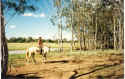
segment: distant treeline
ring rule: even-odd
[[[10,43],[23,43],[27,42],[25,43],[33,42],[37,42],[39,40],[31,37],[26,38],[22,37],[10,37],[12,38],[6,40]],[[43,39],[43,42],[58,43],[58,40],[45,39]],[[63,39],[63,42],[69,42],[71,41],[67,41],[66,39]]]

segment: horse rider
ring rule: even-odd
[[[39,37],[38,42],[38,46],[40,49],[40,54],[42,54],[43,43],[42,38],[43,37]]]

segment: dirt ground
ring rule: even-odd
[[[26,63],[25,60],[20,59],[19,61],[18,59],[16,63],[25,63],[23,64],[25,65],[21,66],[13,67],[15,66],[9,67],[7,75],[7,79],[123,79],[124,73],[124,59],[123,54],[119,54],[115,55],[116,54],[111,54],[109,55],[92,55],[84,56],[86,55],[72,56],[64,56],[52,57],[47,59],[46,63],[41,63],[38,58],[37,60],[37,64],[30,63]]]

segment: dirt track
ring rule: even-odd
[[[124,71],[123,64],[123,55],[119,54],[121,55],[116,55],[98,56],[94,55],[86,56],[61,56],[50,58],[46,61],[46,64],[41,64],[38,58],[38,63],[36,64],[29,63],[31,64],[26,63],[24,60],[17,60],[16,64],[17,63],[25,63],[24,66],[18,67],[12,67],[10,72],[9,70],[8,73],[8,79],[118,79],[123,78]],[[9,69],[10,71],[10,68]]]

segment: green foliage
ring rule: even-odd
[[[32,3],[28,0],[2,0],[2,3],[4,7],[4,10],[8,10],[9,8],[9,12],[11,9],[12,11],[17,13],[20,14],[24,13],[26,11],[35,11],[36,10],[36,6],[32,5],[34,4]],[[30,2],[30,3],[29,4],[29,2]]]
[[[31,38],[33,37],[29,37],[26,39],[27,40],[23,42],[35,42],[35,39]]]
[[[8,39],[8,42],[12,43],[11,42],[19,43],[30,42],[34,42],[34,40],[30,37],[26,39],[26,38],[21,37],[15,38],[17,37],[10,37],[12,38]]]
[[[16,37],[18,38],[14,37],[10,37],[12,38],[6,40],[10,43],[24,43],[37,42],[38,40],[39,39],[35,39],[31,37],[26,38],[22,37]],[[44,40],[46,39],[43,39],[43,42],[56,43],[58,42],[58,40],[54,40],[48,39]],[[65,38],[63,41],[64,42],[68,42]]]
[[[121,46],[123,49],[123,42],[122,44],[123,36],[123,19],[122,14],[124,13],[123,10],[123,0],[72,0],[68,2],[66,1],[68,0],[60,0],[62,1],[54,0],[56,1],[55,4],[56,4],[55,6],[57,9],[57,14],[59,14],[58,16],[56,15],[55,14],[56,18],[61,18],[61,19],[65,18],[65,20],[64,22],[68,30],[69,28],[71,32],[72,30],[72,33],[78,40],[80,47],[80,48],[87,49],[85,48],[89,49],[92,44],[93,44],[94,49],[116,48],[119,49]],[[54,17],[50,20],[53,20],[53,22],[57,22]],[[58,23],[59,26],[62,23]],[[60,14],[62,16],[60,17],[59,16]],[[87,47],[88,46],[86,45],[91,45],[89,46]],[[93,42],[90,42],[91,41]]]

